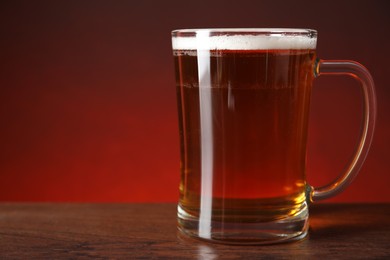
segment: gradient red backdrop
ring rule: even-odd
[[[378,99],[378,124],[371,151],[360,174],[346,191],[331,201],[390,202],[390,159],[387,150],[390,144],[390,102],[389,35],[390,27],[389,4],[385,1],[224,1],[89,1],[1,1],[0,6],[0,201],[128,201],[132,202],[151,201],[176,201],[178,196],[179,168],[179,151],[175,88],[170,38],[170,31],[179,28],[224,27],[293,27],[318,29],[318,55],[324,59],[352,59],[361,62],[371,71],[376,83]],[[315,79],[310,125],[308,179],[314,185],[324,184],[336,176],[350,157],[357,140],[361,117],[360,91],[355,80],[341,77]]]

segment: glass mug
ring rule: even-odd
[[[371,144],[375,122],[376,101],[373,81],[368,71],[361,65],[353,61],[321,60],[316,57],[317,31],[308,29],[192,29],[172,31],[172,41],[176,76],[181,156],[180,200],[178,206],[178,229],[189,236],[216,242],[236,244],[266,244],[303,239],[308,233],[308,204],[334,195],[343,190],[352,180],[362,166]],[[345,74],[360,80],[364,96],[363,126],[359,144],[346,171],[334,183],[315,189],[306,182],[305,171],[309,108],[312,85],[315,76]]]

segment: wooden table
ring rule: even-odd
[[[342,258],[363,259],[390,259],[390,204],[324,204],[312,205],[310,209],[311,228],[309,237],[302,241],[284,244],[264,246],[238,246],[211,244],[180,236],[176,229],[176,206],[172,204],[36,204],[0,203],[0,259],[17,258],[27,259],[90,258],[162,259],[238,259],[338,259]]]

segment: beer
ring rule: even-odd
[[[306,185],[305,168],[308,115],[315,55],[315,48],[283,45],[276,49],[252,48],[231,48],[187,49],[183,46],[174,46],[181,149],[181,173],[179,211],[179,224],[187,231],[191,229],[201,237],[219,236],[224,240],[224,229],[233,228],[236,224],[255,223],[259,224],[282,220],[306,212]],[[202,233],[202,220],[208,231]],[[219,235],[211,234],[214,229],[218,229]],[[307,222],[302,217],[302,226]]]

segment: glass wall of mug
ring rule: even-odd
[[[172,32],[172,42],[176,73],[176,82],[179,117],[181,160],[180,198],[178,208],[178,224],[181,231],[191,236],[224,243],[272,243],[303,238],[308,232],[308,203],[311,199],[314,191],[306,182],[306,153],[310,99],[313,80],[319,73],[316,52],[317,31],[302,29],[204,29],[202,30],[180,30]]]

